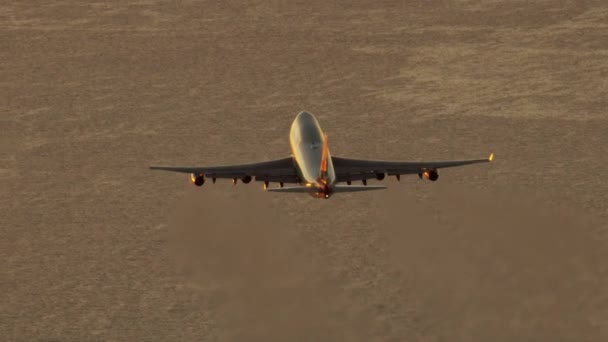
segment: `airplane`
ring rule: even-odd
[[[306,193],[318,198],[327,199],[336,193],[387,189],[383,186],[366,185],[368,179],[382,180],[387,176],[395,176],[398,181],[401,175],[417,174],[420,179],[425,178],[433,182],[439,179],[438,169],[473,164],[491,162],[494,156],[492,152],[487,159],[417,162],[352,159],[332,156],[328,147],[328,139],[315,116],[311,112],[301,111],[293,122],[290,132],[290,142],[292,155],[286,158],[256,163],[238,165],[205,167],[159,166],[150,166],[150,169],[186,173],[190,173],[192,184],[201,187],[209,177],[215,183],[217,179],[231,179],[234,185],[240,179],[242,183],[247,184],[253,180],[263,182],[263,189],[269,192]],[[269,188],[270,182],[279,183],[279,187]],[[361,181],[363,185],[352,185],[352,181]],[[296,186],[284,187],[285,182]]]

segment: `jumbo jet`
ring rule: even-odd
[[[252,180],[263,182],[265,190],[271,192],[306,193],[318,198],[328,199],[335,193],[364,191],[382,189],[387,187],[367,185],[367,179],[383,180],[387,176],[395,176],[398,181],[401,175],[414,174],[434,182],[439,178],[438,169],[473,164],[489,162],[493,160],[493,153],[487,159],[479,159],[448,161],[433,161],[425,162],[370,160],[354,159],[331,156],[328,146],[328,139],[314,115],[308,112],[299,112],[291,127],[290,140],[292,155],[286,158],[256,163],[226,166],[198,167],[166,166],[150,166],[150,169],[186,173],[190,174],[192,183],[197,186],[202,186],[208,178],[215,183],[218,178],[231,179],[234,185],[239,180],[248,185]],[[279,187],[268,187],[271,182],[278,183]],[[353,181],[361,181],[363,185],[351,185]],[[286,183],[296,185],[284,187]]]

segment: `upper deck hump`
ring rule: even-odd
[[[291,130],[291,134],[292,142],[297,144],[302,142],[311,143],[319,143],[323,141],[321,128],[315,116],[311,112],[301,111],[297,116],[292,125]]]

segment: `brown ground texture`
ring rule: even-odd
[[[608,4],[604,1],[373,1],[365,2],[290,1],[8,1],[0,3],[0,339],[4,341],[189,341],[608,341],[608,156]],[[289,155],[288,132],[292,120],[301,109],[314,112],[329,135],[333,155],[364,158],[415,160],[484,157],[493,150],[496,163],[442,171],[439,182],[420,181],[416,176],[386,180],[389,191],[337,195],[327,201],[304,196],[264,193],[258,183],[233,187],[227,180],[195,189],[184,175],[149,171],[150,164],[207,165],[253,162]]]

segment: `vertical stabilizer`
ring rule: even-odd
[[[322,157],[320,171],[320,176],[321,180],[325,183],[327,183],[328,160],[329,155],[328,148],[328,138],[326,134],[324,134],[323,148],[322,153]]]

